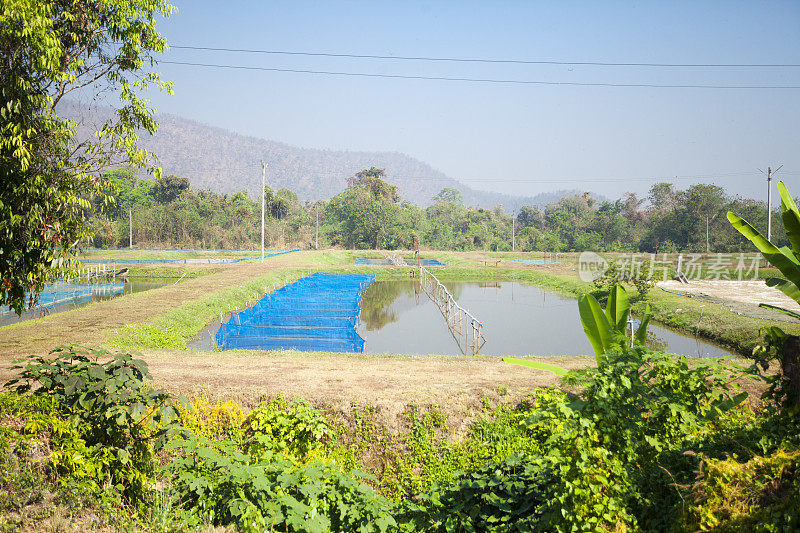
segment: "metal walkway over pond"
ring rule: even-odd
[[[361,275],[317,273],[302,278],[267,295],[251,307],[241,312],[231,314],[227,323],[221,324],[216,336],[216,344],[223,349],[234,349],[324,351],[356,353],[363,351],[364,341],[356,332],[355,328],[360,312],[361,295],[364,289],[375,280],[375,275]]]
[[[448,290],[432,273],[420,265],[420,283],[426,293],[439,308],[446,321],[451,333],[458,344],[462,353],[467,354],[477,355],[486,341],[482,331],[483,324],[470,313],[459,305]]]

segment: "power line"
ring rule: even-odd
[[[434,76],[387,74],[334,71],[326,71],[299,69],[291,69],[238,65],[186,62],[162,60],[158,63],[188,66],[271,72],[294,73],[335,76],[420,80],[507,84],[554,86],[616,87],[621,88],[662,88],[685,89],[725,89],[744,90],[787,89],[793,90],[800,89],[800,86],[752,85],[722,85],[700,84],[672,84],[622,83],[564,82],[555,81],[478,78]]]
[[[380,55],[319,52],[308,52],[231,48],[222,48],[201,46],[171,45],[169,48],[191,50],[262,54],[313,57],[348,58],[411,61],[446,62],[496,64],[547,65],[580,66],[637,67],[672,68],[799,68],[800,64],[789,63],[779,64],[749,63],[665,63],[631,62],[568,61],[550,60],[487,59],[442,57]]]
[[[519,178],[499,179],[486,178],[480,179],[457,179],[449,177],[423,176],[408,176],[387,174],[387,181],[405,180],[441,182],[480,183],[486,184],[503,183],[541,184],[576,183],[606,183],[629,182],[667,182],[679,180],[699,180],[718,179],[729,177],[753,175],[753,172],[745,171],[711,174],[632,178],[602,177],[570,178],[535,178],[523,179]],[[180,171],[203,172],[213,172],[232,171],[247,172],[259,168],[258,164],[223,167],[207,167],[200,165],[193,165],[183,166]],[[326,172],[302,171],[299,173],[312,177],[322,177],[346,179],[357,171]],[[784,172],[784,174],[797,174],[797,172]]]

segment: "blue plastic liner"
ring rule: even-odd
[[[356,332],[355,328],[360,312],[360,303],[363,290],[376,279],[374,275],[364,275],[316,273],[277,290],[242,312],[232,313],[227,323],[221,324],[216,336],[216,344],[223,349],[326,351],[356,353],[363,351],[364,341]]]
[[[540,265],[549,264],[553,264],[557,262],[553,260],[537,259],[528,260],[522,259],[509,259],[509,261],[521,263]]]
[[[77,284],[61,282],[57,282],[45,285],[40,293],[36,309],[47,309],[61,305],[76,304],[88,302],[92,300],[94,295],[107,295],[114,296],[123,292],[124,286],[123,282],[115,283],[85,284]],[[12,312],[8,306],[4,305],[0,307],[0,314]],[[25,299],[26,303],[30,297],[30,293],[26,293]]]
[[[354,265],[389,265],[390,263],[386,260],[377,259],[359,258],[354,258]],[[445,266],[445,264],[436,259],[422,259],[418,261],[420,261],[422,265],[427,266]],[[415,265],[417,260],[407,259],[409,266]]]

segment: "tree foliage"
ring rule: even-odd
[[[316,219],[319,213],[320,246],[338,245],[355,249],[416,249],[420,246],[436,249],[511,251],[512,219],[499,205],[492,209],[464,206],[457,190],[445,188],[433,198],[434,203],[424,209],[399,199],[392,185],[384,182],[382,170],[371,168],[358,173],[349,180],[351,186],[328,201],[302,202],[292,190],[265,188],[267,244],[274,246],[314,247]],[[637,253],[703,252],[706,246],[706,215],[709,219],[709,247],[711,252],[736,252],[750,250],[749,242],[723,219],[726,208],[743,214],[759,228],[766,228],[766,207],[763,202],[727,196],[719,187],[700,184],[681,191],[668,184],[656,184],[651,190],[649,205],[631,192],[614,201],[596,201],[588,194],[568,196],[543,208],[523,205],[517,217],[516,244],[519,251],[565,252],[586,250]],[[256,246],[260,241],[260,199],[253,200],[241,191],[229,196],[205,190],[185,189],[171,201],[158,192],[167,178],[154,181],[138,178],[129,171],[117,170],[107,173],[116,190],[116,203],[105,207],[96,199],[93,223],[96,246],[127,245],[129,209],[133,211],[134,241],[136,245],[203,247],[215,248]],[[773,228],[776,243],[787,242],[781,227]],[[169,178],[186,184],[185,178]]]
[[[22,311],[28,290],[35,295],[44,283],[73,266],[76,247],[91,234],[85,220],[91,197],[107,197],[106,183],[100,178],[101,171],[114,164],[145,165],[147,153],[136,147],[137,130],[154,133],[157,126],[140,93],[152,85],[171,90],[150,68],[154,62],[154,54],[165,51],[166,42],[155,30],[156,15],[169,16],[174,8],[164,0],[6,0],[0,8],[0,171],[0,280],[0,303]],[[93,136],[77,139],[75,122],[58,117],[56,105],[63,97],[74,92],[83,96],[108,92],[118,95],[120,102],[114,118],[97,128]]]

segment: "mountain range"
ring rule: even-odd
[[[252,197],[257,197],[261,179],[261,160],[266,162],[266,183],[274,190],[285,188],[295,191],[301,200],[329,199],[346,188],[346,179],[361,170],[372,166],[385,169],[387,181],[397,186],[402,198],[421,206],[429,205],[436,194],[446,187],[459,190],[466,205],[490,208],[500,205],[507,211],[517,210],[523,205],[543,207],[564,197],[582,191],[568,190],[540,194],[533,197],[516,196],[473,189],[418,160],[398,152],[339,151],[297,147],[276,141],[241,135],[234,132],[170,114],[161,114],[156,117],[160,127],[156,135],[140,134],[140,145],[156,156],[165,173],[187,177],[194,188],[208,189],[218,193],[245,191]],[[78,122],[78,136],[85,135],[110,116],[111,108],[99,106],[86,107],[75,101],[61,101],[58,108],[59,114]]]

